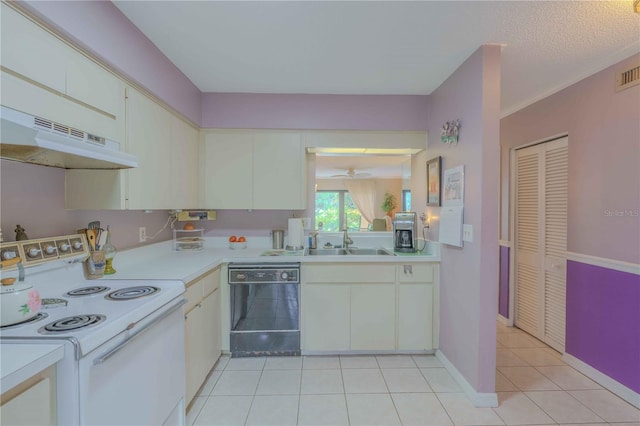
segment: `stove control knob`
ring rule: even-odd
[[[41,250],[37,248],[33,247],[29,249],[28,248],[27,254],[29,257],[34,258],[38,256],[40,254]]]
[[[61,243],[58,247],[58,249],[62,252],[66,252],[70,249],[70,245],[66,243]]]
[[[289,275],[288,274],[287,272],[281,272],[280,276],[283,281],[286,281],[287,280]]]
[[[75,241],[73,244],[73,248],[76,250],[78,250],[82,248],[82,243],[79,241]]]
[[[44,251],[46,254],[50,255],[56,252],[56,247],[53,245],[50,244],[45,246]]]
[[[6,250],[2,252],[2,259],[5,260],[9,260],[17,257],[17,253],[14,251]]]

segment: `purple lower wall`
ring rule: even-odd
[[[509,265],[510,248],[505,246],[500,246],[500,253],[499,290],[498,313],[504,317],[509,318]]]
[[[567,261],[566,320],[566,352],[598,370],[636,392],[640,393],[640,276],[619,271],[573,261]]]

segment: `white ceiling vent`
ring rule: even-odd
[[[640,65],[624,71],[617,74],[616,79],[616,91],[620,91],[636,85],[640,84]]]

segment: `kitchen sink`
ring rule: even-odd
[[[389,255],[394,256],[395,254],[386,250],[382,249],[370,248],[351,248],[347,249],[337,248],[323,248],[321,249],[309,249],[308,255],[317,256],[324,256],[347,255]]]
[[[348,254],[346,250],[344,249],[329,248],[325,249],[321,249],[309,249],[308,253],[309,255],[320,256],[325,255],[323,256],[334,255],[346,255]]]
[[[367,248],[349,248],[351,249],[348,249],[350,255],[389,255],[393,256],[395,254],[383,249]]]

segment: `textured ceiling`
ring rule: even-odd
[[[621,1],[373,1],[282,1],[114,1],[116,5],[202,92],[342,94],[398,94],[427,95],[435,89],[483,43],[503,44],[501,77],[502,113],[506,115],[573,83],[640,50],[640,14],[633,13],[632,0]],[[401,157],[317,157],[316,171],[319,178],[345,173],[350,167],[377,177],[399,177],[410,173],[410,163]]]
[[[115,1],[116,5],[203,92],[346,94],[429,94],[437,87],[482,44],[495,43],[503,45],[502,64],[502,113],[512,112],[640,50],[640,14],[633,13],[632,0],[620,1],[412,1],[343,2],[339,1],[250,2],[244,1]]]

